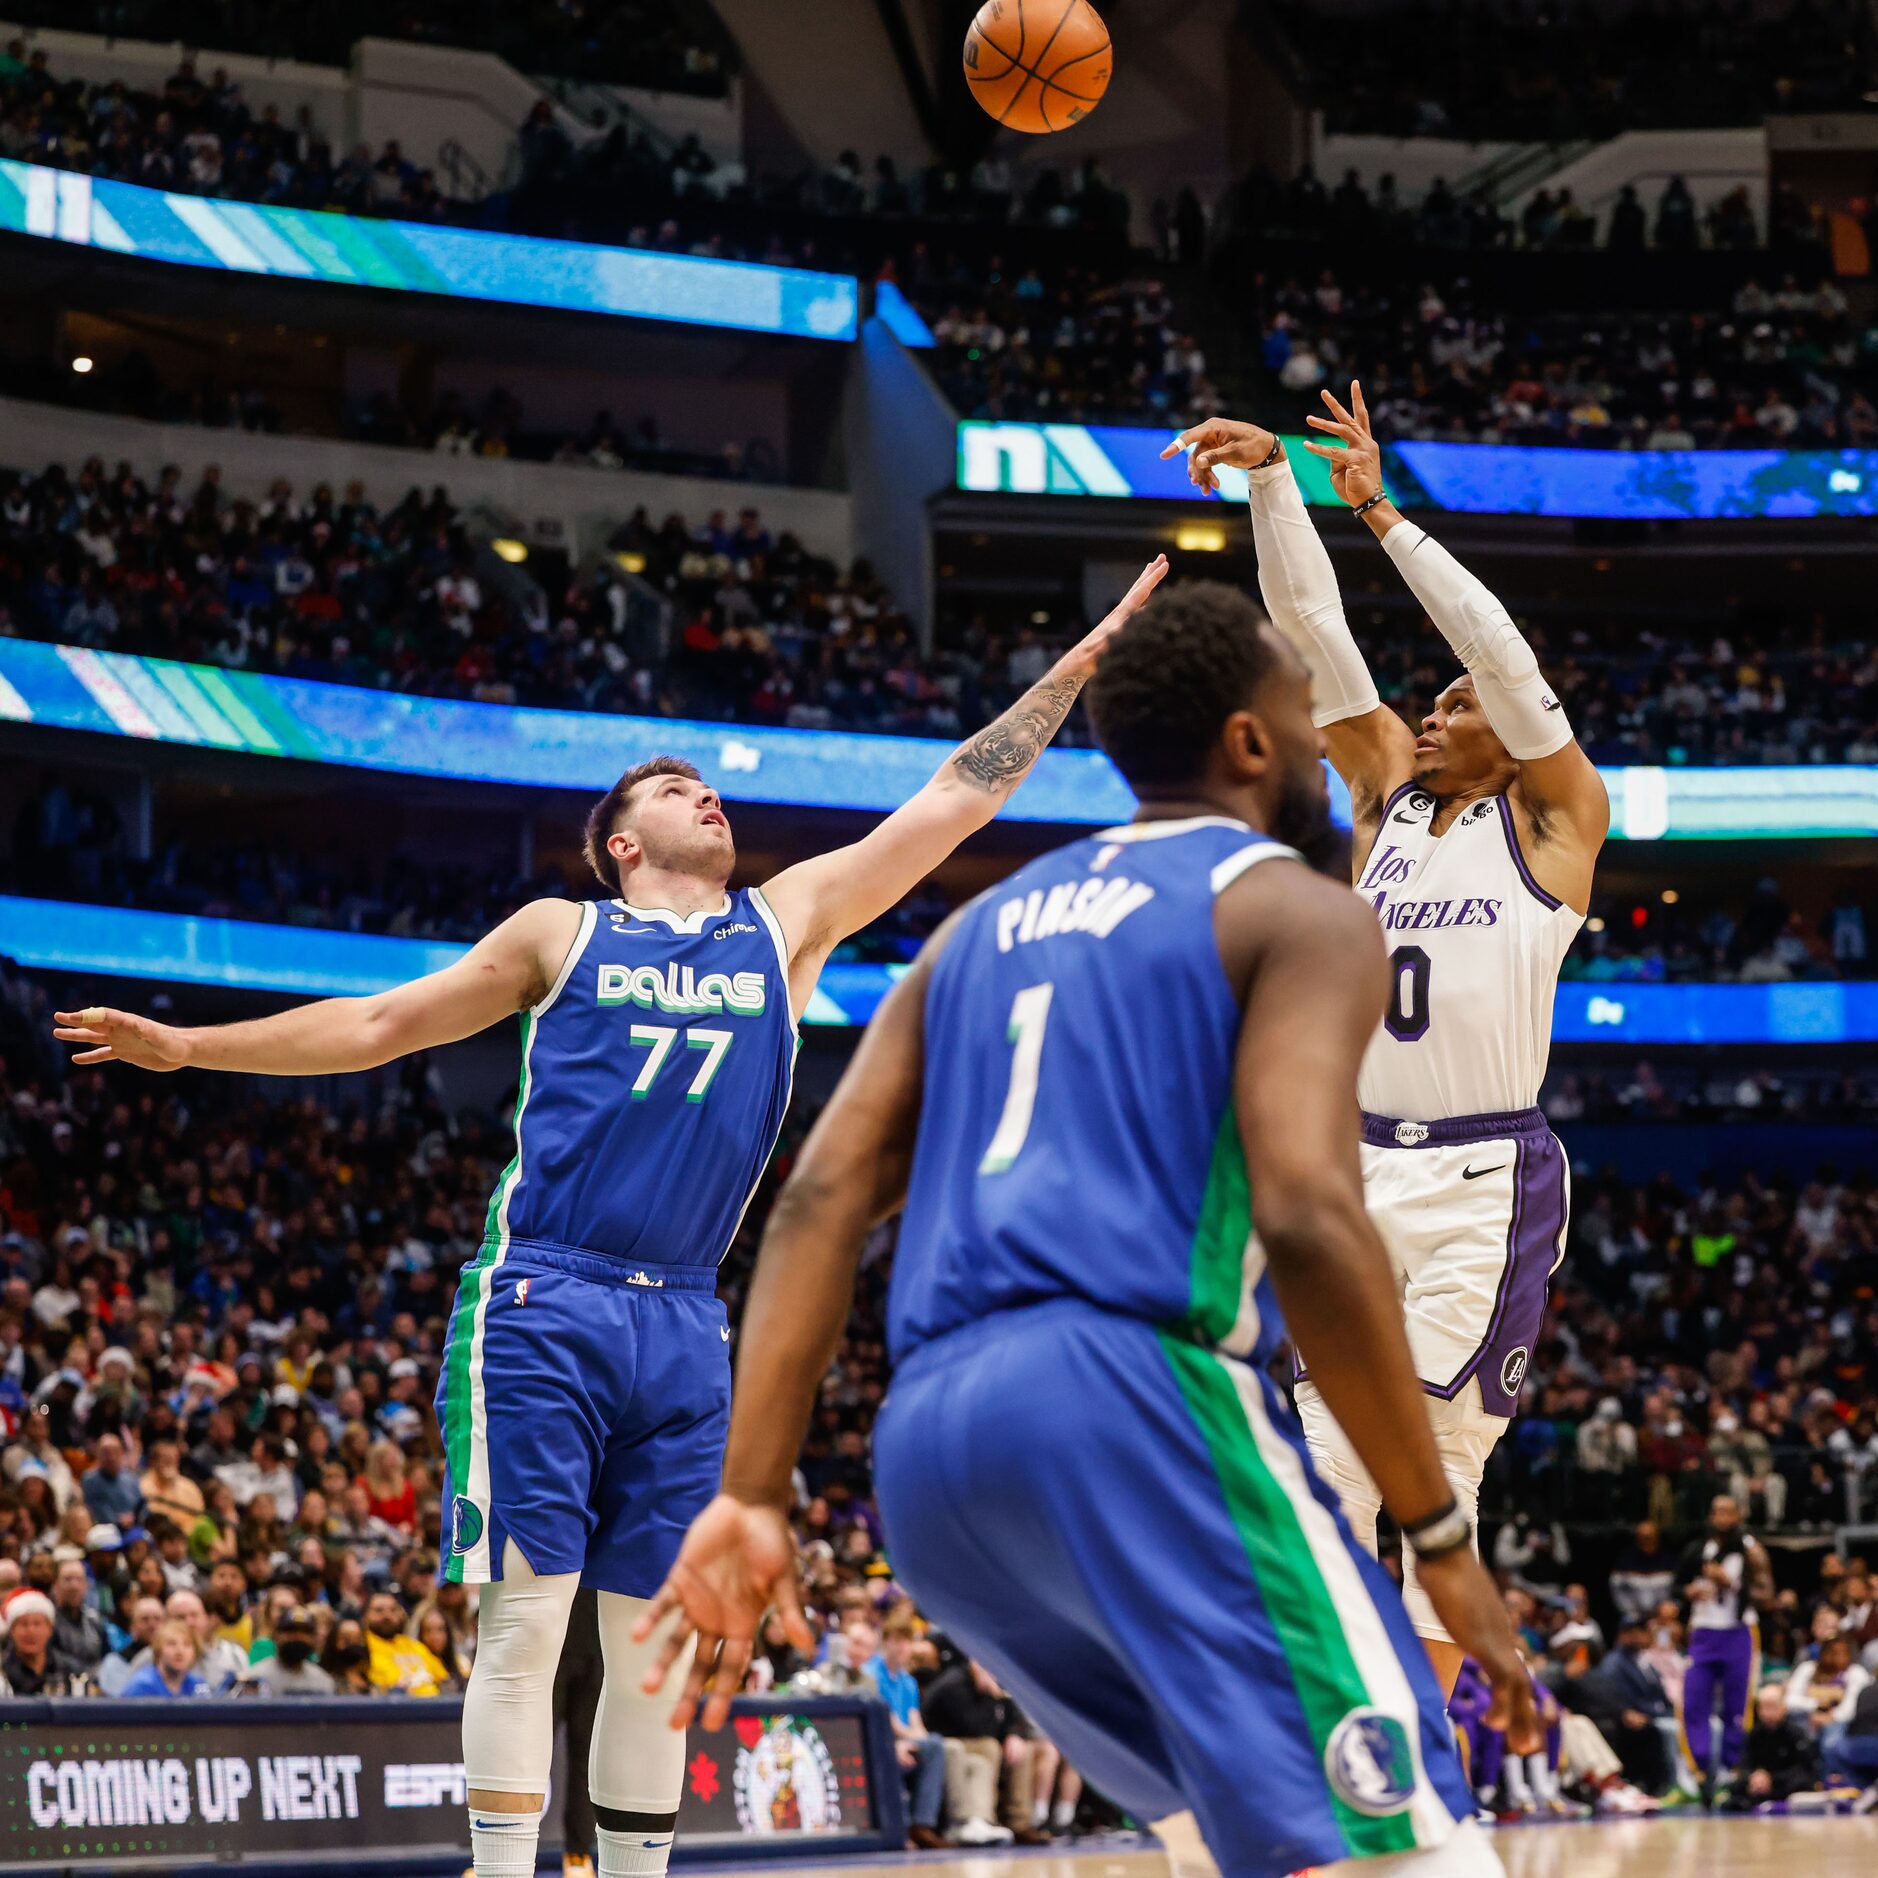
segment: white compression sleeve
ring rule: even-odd
[[[552,1691],[570,1613],[579,1582],[578,1573],[536,1576],[511,1540],[506,1542],[502,1580],[482,1587],[478,1617],[479,1645],[463,1706],[463,1743],[467,1785],[472,1789],[509,1794],[546,1796],[552,1755]]]
[[[1374,681],[1349,630],[1331,561],[1306,510],[1290,464],[1282,460],[1248,473],[1248,489],[1261,593],[1272,620],[1308,664],[1312,675],[1313,723],[1319,728],[1373,711],[1381,705]]]
[[[1489,722],[1512,758],[1528,762],[1554,754],[1572,741],[1573,734],[1562,705],[1546,685],[1530,645],[1494,594],[1440,545],[1417,526],[1403,520],[1383,536],[1383,546],[1432,621],[1469,672]]]
[[[676,1814],[683,1792],[686,1737],[669,1727],[670,1714],[691,1664],[689,1644],[670,1670],[666,1691],[658,1697],[647,1696],[639,1685],[662,1640],[657,1637],[642,1644],[633,1640],[632,1629],[648,1600],[602,1591],[598,1597],[598,1622],[606,1671],[592,1741],[588,1790],[596,1807],[638,1815]]]

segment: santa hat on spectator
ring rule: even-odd
[[[56,1623],[56,1609],[51,1599],[44,1593],[32,1588],[22,1588],[11,1595],[0,1608],[0,1624],[8,1631],[21,1616],[36,1614],[43,1616],[49,1623]]]

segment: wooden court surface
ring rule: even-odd
[[[1699,1817],[1515,1828],[1496,1832],[1492,1839],[1510,1878],[1878,1878],[1878,1813],[1862,1818],[1743,1819]],[[1073,1848],[1016,1855],[921,1853],[890,1861],[778,1866],[790,1878],[906,1878],[910,1870],[925,1878],[1167,1878],[1167,1863],[1158,1851],[1099,1848],[1083,1851]]]

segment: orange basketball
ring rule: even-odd
[[[1022,132],[1039,134],[1065,130],[1087,116],[1104,96],[1111,74],[1111,44],[1105,24],[1088,0],[986,0],[969,28],[963,52],[964,69],[975,99],[999,124]]]

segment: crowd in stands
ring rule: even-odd
[[[1823,914],[1813,918],[1789,905],[1773,878],[1765,878],[1746,896],[1689,905],[1675,888],[1664,888],[1650,905],[1620,895],[1595,895],[1590,919],[1565,961],[1563,976],[1597,983],[1726,982],[1757,984],[1870,977],[1878,966],[1871,943],[1873,921],[1866,898],[1850,883],[1841,888]]]
[[[1583,6],[1536,8],[1527,0],[1469,0],[1459,7],[1422,0],[1280,0],[1270,11],[1310,76],[1309,94],[1333,131],[1523,141],[1601,138],[1632,128],[1699,128],[1756,123],[1771,112],[1855,108],[1864,87],[1872,44],[1870,16],[1858,0],[1809,0],[1776,5],[1757,0],[1604,0]]]
[[[367,36],[472,48],[502,55],[521,72],[720,96],[737,68],[736,47],[707,7],[678,0],[533,0],[518,7],[489,0],[404,0],[390,9],[355,0],[308,8],[283,0],[16,0],[8,16],[20,25],[173,43],[341,66],[351,65],[355,43]]]
[[[1051,655],[1032,629],[984,639],[974,654],[921,659],[911,629],[864,560],[842,572],[790,533],[772,534],[754,508],[688,523],[638,510],[615,530],[605,564],[556,582],[553,595],[478,552],[441,487],[380,510],[354,487],[296,496],[284,478],[261,503],[229,498],[212,470],[193,491],[168,467],[149,484],[129,468],[90,460],[76,471],[0,477],[0,633],[312,678],[497,702],[951,737],[979,727],[1046,669]],[[667,625],[646,624],[645,599]]]
[[[1724,1059],[1713,1063],[1682,1061],[1639,1061],[1620,1069],[1553,1067],[1540,1102],[1553,1123],[1682,1122],[1711,1127],[1777,1122],[1861,1127],[1878,1118],[1878,1078],[1861,1069],[1752,1066]]]
[[[1822,211],[1785,178],[1772,186],[1763,226],[1748,188],[1742,184],[1700,206],[1684,175],[1671,175],[1650,203],[1631,182],[1620,187],[1604,220],[1576,200],[1569,186],[1537,188],[1514,215],[1504,214],[1484,187],[1457,190],[1440,176],[1414,201],[1401,193],[1393,172],[1382,172],[1371,189],[1351,167],[1331,189],[1308,163],[1287,180],[1255,164],[1221,203],[1222,238],[1278,237],[1391,250],[1407,247],[1443,253],[1501,249],[1584,252],[1598,248],[1633,256],[1650,249],[1683,255],[1702,249],[1742,252],[1765,251],[1780,259],[1818,263],[1827,245]]]
[[[1743,283],[1728,307],[1709,312],[1513,311],[1466,284],[1347,288],[1329,267],[1314,280],[1265,280],[1255,298],[1263,366],[1293,419],[1314,404],[1318,387],[1361,379],[1380,437],[1665,450],[1708,448],[1869,449],[1878,439],[1878,411],[1870,392],[1878,359],[1878,326],[1857,320],[1831,280],[1804,289],[1792,277]]]
[[[48,1036],[50,1002],[38,984],[0,967],[0,1673],[12,1693],[431,1695],[460,1687],[475,1648],[475,1594],[437,1579],[439,1440],[431,1405],[455,1271],[480,1240],[487,1190],[505,1153],[503,1129],[472,1110],[447,1112],[421,1062],[327,1089],[63,1070]],[[1738,1172],[1693,1191],[1582,1178],[1567,1265],[1525,1386],[1526,1407],[1486,1488],[1483,1539],[1547,1696],[1555,1744],[1538,1765],[1474,1758],[1485,1801],[1500,1811],[1647,1810],[1677,1785],[1656,1721],[1675,1715],[1705,1521],[1717,1494],[1733,1494],[1753,1533],[1786,1538],[1763,1620],[1764,1676],[1782,1692],[1711,1797],[1757,1806],[1838,1776],[1849,1801],[1878,1711],[1862,1694],[1878,1658],[1878,1617],[1864,1560],[1834,1555],[1822,1535],[1878,1487],[1878,1188],[1825,1170],[1801,1186]],[[887,1381],[882,1314],[894,1233],[883,1227],[862,1260],[856,1310],[823,1386],[798,1468],[796,1517],[819,1648],[804,1659],[771,1629],[752,1669],[756,1686],[877,1694],[893,1708],[916,1826],[979,1845],[1066,1828],[1077,1809],[1077,1785],[989,1676],[928,1629],[895,1578],[871,1495],[868,1436]],[[797,1114],[722,1274],[735,1323],[763,1214],[810,1117]],[[1663,1699],[1617,1701],[1655,1682]],[[1798,1722],[1784,1748],[1763,1731]]]
[[[693,523],[636,510],[611,537],[612,561],[542,587],[480,554],[441,487],[380,510],[355,487],[298,494],[284,477],[261,502],[230,497],[212,469],[193,490],[168,466],[153,481],[93,458],[76,469],[0,475],[0,634],[490,702],[953,737],[978,729],[1047,670],[1058,628],[999,627],[971,614],[926,654],[865,561],[842,572],[789,533],[772,534],[754,508]],[[1791,629],[1769,620],[1694,644],[1624,626],[1608,638],[1531,628],[1542,660],[1572,705],[1574,728],[1600,763],[1878,762],[1878,652],[1822,623]],[[1430,636],[1406,637],[1386,620],[1359,624],[1384,698],[1411,714],[1425,709],[1448,664]],[[635,595],[669,623],[648,627]],[[1087,735],[1079,714],[1063,733],[1071,743]]]

